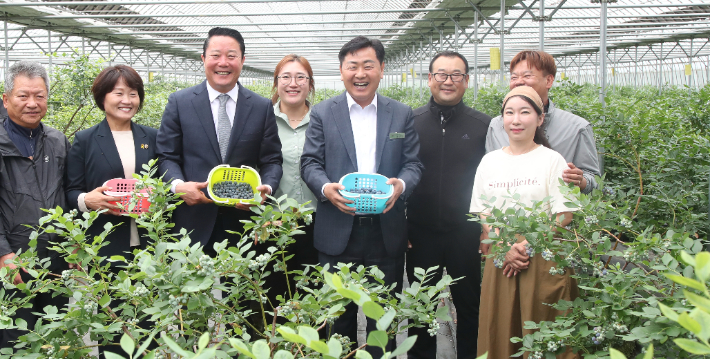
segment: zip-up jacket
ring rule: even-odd
[[[26,226],[37,227],[40,218],[47,214],[40,209],[60,207],[66,208],[66,199],[63,187],[63,178],[67,156],[70,145],[65,135],[57,130],[42,124],[43,129],[39,134],[33,158],[24,157],[12,141],[4,127],[4,121],[11,121],[6,116],[0,123],[0,217],[0,256],[15,252],[21,249],[25,252],[29,247],[29,237],[33,229]],[[43,234],[38,238],[37,249],[40,258],[53,258],[57,256],[56,252],[49,253],[47,249],[50,241],[55,242],[58,238],[53,234]]]
[[[423,226],[444,230],[467,222],[476,169],[485,153],[486,134],[492,117],[466,106],[462,101],[456,105],[445,115],[439,110],[432,97],[428,104],[413,111],[415,129],[420,137],[419,159],[425,165],[419,185],[415,189],[408,201],[407,210],[408,221]]]

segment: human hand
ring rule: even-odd
[[[482,241],[479,245],[479,253],[481,253],[481,257],[482,261],[485,261],[485,256],[490,254],[491,249],[492,245],[491,243],[482,243]]]
[[[17,269],[17,265],[10,263],[5,263],[5,261],[13,259],[15,257],[15,253],[10,253],[0,257],[0,268],[5,267],[6,267],[11,270]],[[20,275],[18,270],[13,280],[13,284],[16,285],[23,282]],[[23,268],[21,269],[26,272],[28,272]]]
[[[505,258],[503,265],[504,275],[510,277],[518,274],[523,270],[528,268],[529,264],[529,257],[526,250],[525,245],[528,241],[523,241],[523,242],[514,244],[508,252],[506,253]]]
[[[338,183],[329,183],[324,187],[323,192],[327,199],[334,205],[342,212],[354,216],[355,208],[347,206],[346,204],[354,203],[354,201],[346,199],[340,195],[339,190],[343,190],[346,188],[344,186]]]
[[[271,195],[271,192],[270,187],[262,184],[262,185],[256,187],[256,190],[260,193],[261,197],[261,201],[260,204],[264,203],[267,197],[267,195]],[[246,204],[238,202],[235,206],[238,209],[242,210],[249,211],[253,204]]]
[[[386,207],[383,212],[383,214],[388,212],[394,205],[400,196],[403,192],[404,187],[402,182],[397,178],[389,178],[386,184],[393,185],[394,191],[392,195],[386,203]]]
[[[105,196],[104,192],[112,189],[111,187],[103,186],[97,188],[90,192],[86,193],[84,200],[86,207],[90,209],[95,211],[107,209],[105,213],[115,215],[121,215],[116,211],[121,210],[119,206],[110,202],[115,202],[120,201],[120,198],[106,195]]]
[[[186,204],[190,206],[198,204],[212,203],[213,201],[205,196],[205,194],[200,190],[207,187],[208,183],[206,182],[191,182],[184,182],[177,185],[175,189],[175,193],[183,193],[179,196]]]
[[[583,175],[583,171],[575,166],[572,162],[567,164],[569,168],[564,170],[562,175],[563,181],[567,183],[571,183],[577,186],[582,190],[586,188],[587,184],[586,180]]]

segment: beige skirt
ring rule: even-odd
[[[503,270],[495,267],[492,258],[486,259],[481,291],[481,298],[478,337],[478,356],[488,352],[488,359],[508,358],[520,350],[522,343],[511,343],[510,338],[517,337],[521,338],[535,331],[523,329],[525,321],[539,322],[544,321],[554,321],[555,317],[565,313],[545,304],[553,304],[562,299],[571,301],[580,296],[576,281],[569,276],[574,272],[569,267],[563,275],[549,275],[550,268],[556,266],[555,261],[546,261],[537,253],[530,261],[528,269],[524,270],[516,276],[508,278],[503,274]],[[579,355],[567,352],[557,356],[557,358],[564,359],[580,358]],[[524,358],[528,357],[527,352]]]

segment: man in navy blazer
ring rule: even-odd
[[[380,41],[359,36],[344,45],[339,54],[341,77],[347,92],[315,105],[312,110],[301,162],[301,176],[318,199],[314,241],[322,265],[330,264],[331,268],[339,263],[349,263],[368,266],[376,265],[384,272],[386,284],[397,283],[400,289],[404,270],[404,255],[407,243],[405,209],[405,199],[418,183],[423,166],[418,159],[419,141],[413,125],[412,111],[409,106],[377,94],[377,89],[384,72],[384,48]],[[346,206],[350,201],[343,198],[338,191],[345,188],[338,183],[341,177],[352,172],[378,173],[388,178],[387,184],[394,185],[394,192],[382,215],[355,215],[353,208]],[[333,331],[356,341],[356,307],[352,302],[333,326]],[[368,348],[375,358],[383,354],[376,349]],[[375,322],[368,319],[368,332],[375,329]]]
[[[240,220],[249,218],[249,207],[240,204],[235,208],[217,206],[205,195],[206,181],[209,173],[216,165],[227,164],[234,167],[246,165],[259,170],[263,185],[257,188],[263,198],[276,190],[282,175],[282,163],[281,146],[271,101],[256,94],[240,85],[238,79],[243,65],[245,48],[244,39],[237,30],[225,28],[212,28],[204,44],[202,58],[207,79],[200,84],[174,93],[169,96],[157,137],[157,150],[159,158],[159,170],[166,180],[172,180],[174,193],[184,193],[181,197],[185,202],[174,211],[173,218],[177,228],[187,228],[193,241],[204,244],[206,253],[214,255],[212,244],[228,238],[233,246],[238,239],[235,235],[228,234],[226,230],[242,231]]]

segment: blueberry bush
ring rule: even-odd
[[[28,268],[33,280],[16,285],[7,279],[15,276],[5,266],[0,270],[2,285],[0,292],[0,329],[19,328],[28,331],[13,348],[0,348],[0,358],[89,358],[94,347],[120,344],[125,355],[106,353],[108,358],[143,356],[147,358],[228,358],[238,354],[252,358],[371,358],[364,350],[348,351],[351,339],[326,331],[350,301],[357,303],[368,317],[377,321],[377,330],[369,334],[366,345],[384,348],[389,339],[412,325],[434,327],[437,318],[447,319],[448,308],[435,308],[448,293],[443,290],[454,281],[447,276],[437,283],[429,283],[431,270],[416,269],[417,277],[404,292],[392,296],[383,281],[384,275],[378,268],[352,267],[344,264],[332,269],[315,266],[292,268],[287,265],[290,256],[286,249],[303,224],[311,221],[311,212],[306,205],[286,197],[272,198],[264,205],[252,207],[253,214],[237,247],[229,247],[226,241],[213,245],[218,257],[206,256],[200,244],[193,244],[184,229],[175,234],[170,218],[171,212],[179,202],[162,180],[153,178],[156,169],[146,166],[140,179],[143,186],[151,187],[149,213],[131,215],[148,233],[148,247],[132,252],[133,259],[120,256],[108,258],[97,256],[99,248],[106,245],[105,237],[114,227],[107,225],[103,234],[87,239],[85,231],[100,214],[93,212],[79,214],[74,211],[66,212],[59,208],[48,210],[31,238],[34,247],[39,232],[55,233],[63,240],[53,246],[67,261],[80,267],[55,274],[46,270],[47,263],[39,260],[34,249],[21,254],[14,260],[18,267]],[[74,299],[67,307],[46,306],[35,328],[30,328],[20,319],[13,321],[10,316],[38,293],[46,291]],[[276,271],[297,279],[296,287],[272,301],[263,280]],[[417,338],[412,336],[382,358],[389,358],[406,352]],[[271,243],[267,253],[257,256],[252,247],[256,240]],[[121,271],[109,270],[110,261],[119,265]],[[13,290],[20,290],[25,296],[13,296]]]

